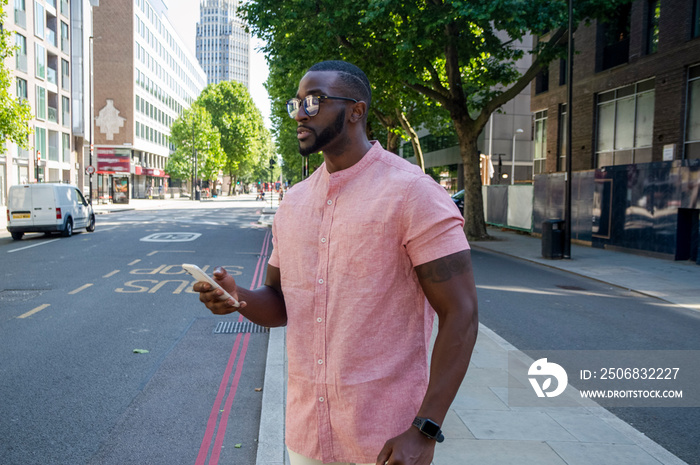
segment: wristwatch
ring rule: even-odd
[[[421,433],[434,440],[440,443],[444,441],[444,436],[439,425],[435,422],[428,418],[416,417],[411,425],[418,428]]]

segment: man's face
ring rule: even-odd
[[[300,154],[304,156],[322,151],[337,141],[344,130],[348,105],[348,101],[327,99],[329,100],[321,100],[318,114],[310,118],[302,107],[295,118],[298,124],[297,132]],[[336,81],[337,73],[328,71],[316,71],[307,73],[300,82],[298,90],[297,97],[302,99],[309,95],[325,95],[345,97],[344,92],[333,85]]]

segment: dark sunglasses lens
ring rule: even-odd
[[[286,104],[287,110],[290,116],[290,117],[295,118],[297,115],[300,108],[300,104],[301,102],[297,99],[291,99],[286,102]]]
[[[319,110],[319,99],[314,96],[307,96],[304,100],[304,108],[307,115],[311,117],[317,115]]]

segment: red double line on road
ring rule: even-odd
[[[214,438],[214,445],[209,458],[209,465],[217,465],[225,436],[228,420],[240,379],[250,338],[250,333],[243,334],[239,333],[236,338],[225,370],[221,380],[219,390],[211,410],[207,426],[196,461],[196,465],[205,465],[212,441]],[[255,269],[251,290],[262,285],[266,260],[271,244],[271,231],[268,230],[263,241],[260,256]],[[243,316],[239,314],[237,322],[243,321]],[[235,372],[228,388],[230,379],[235,365]],[[225,396],[226,398],[223,410],[220,409]],[[241,355],[237,356],[242,341]],[[219,412],[221,414],[219,422]],[[228,398],[226,396],[228,390]]]

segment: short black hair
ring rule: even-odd
[[[337,60],[330,60],[317,63],[311,66],[307,71],[332,71],[337,72],[341,81],[348,89],[351,94],[347,96],[357,100],[366,102],[368,109],[371,103],[371,88],[369,80],[364,72],[358,67],[348,62]]]

